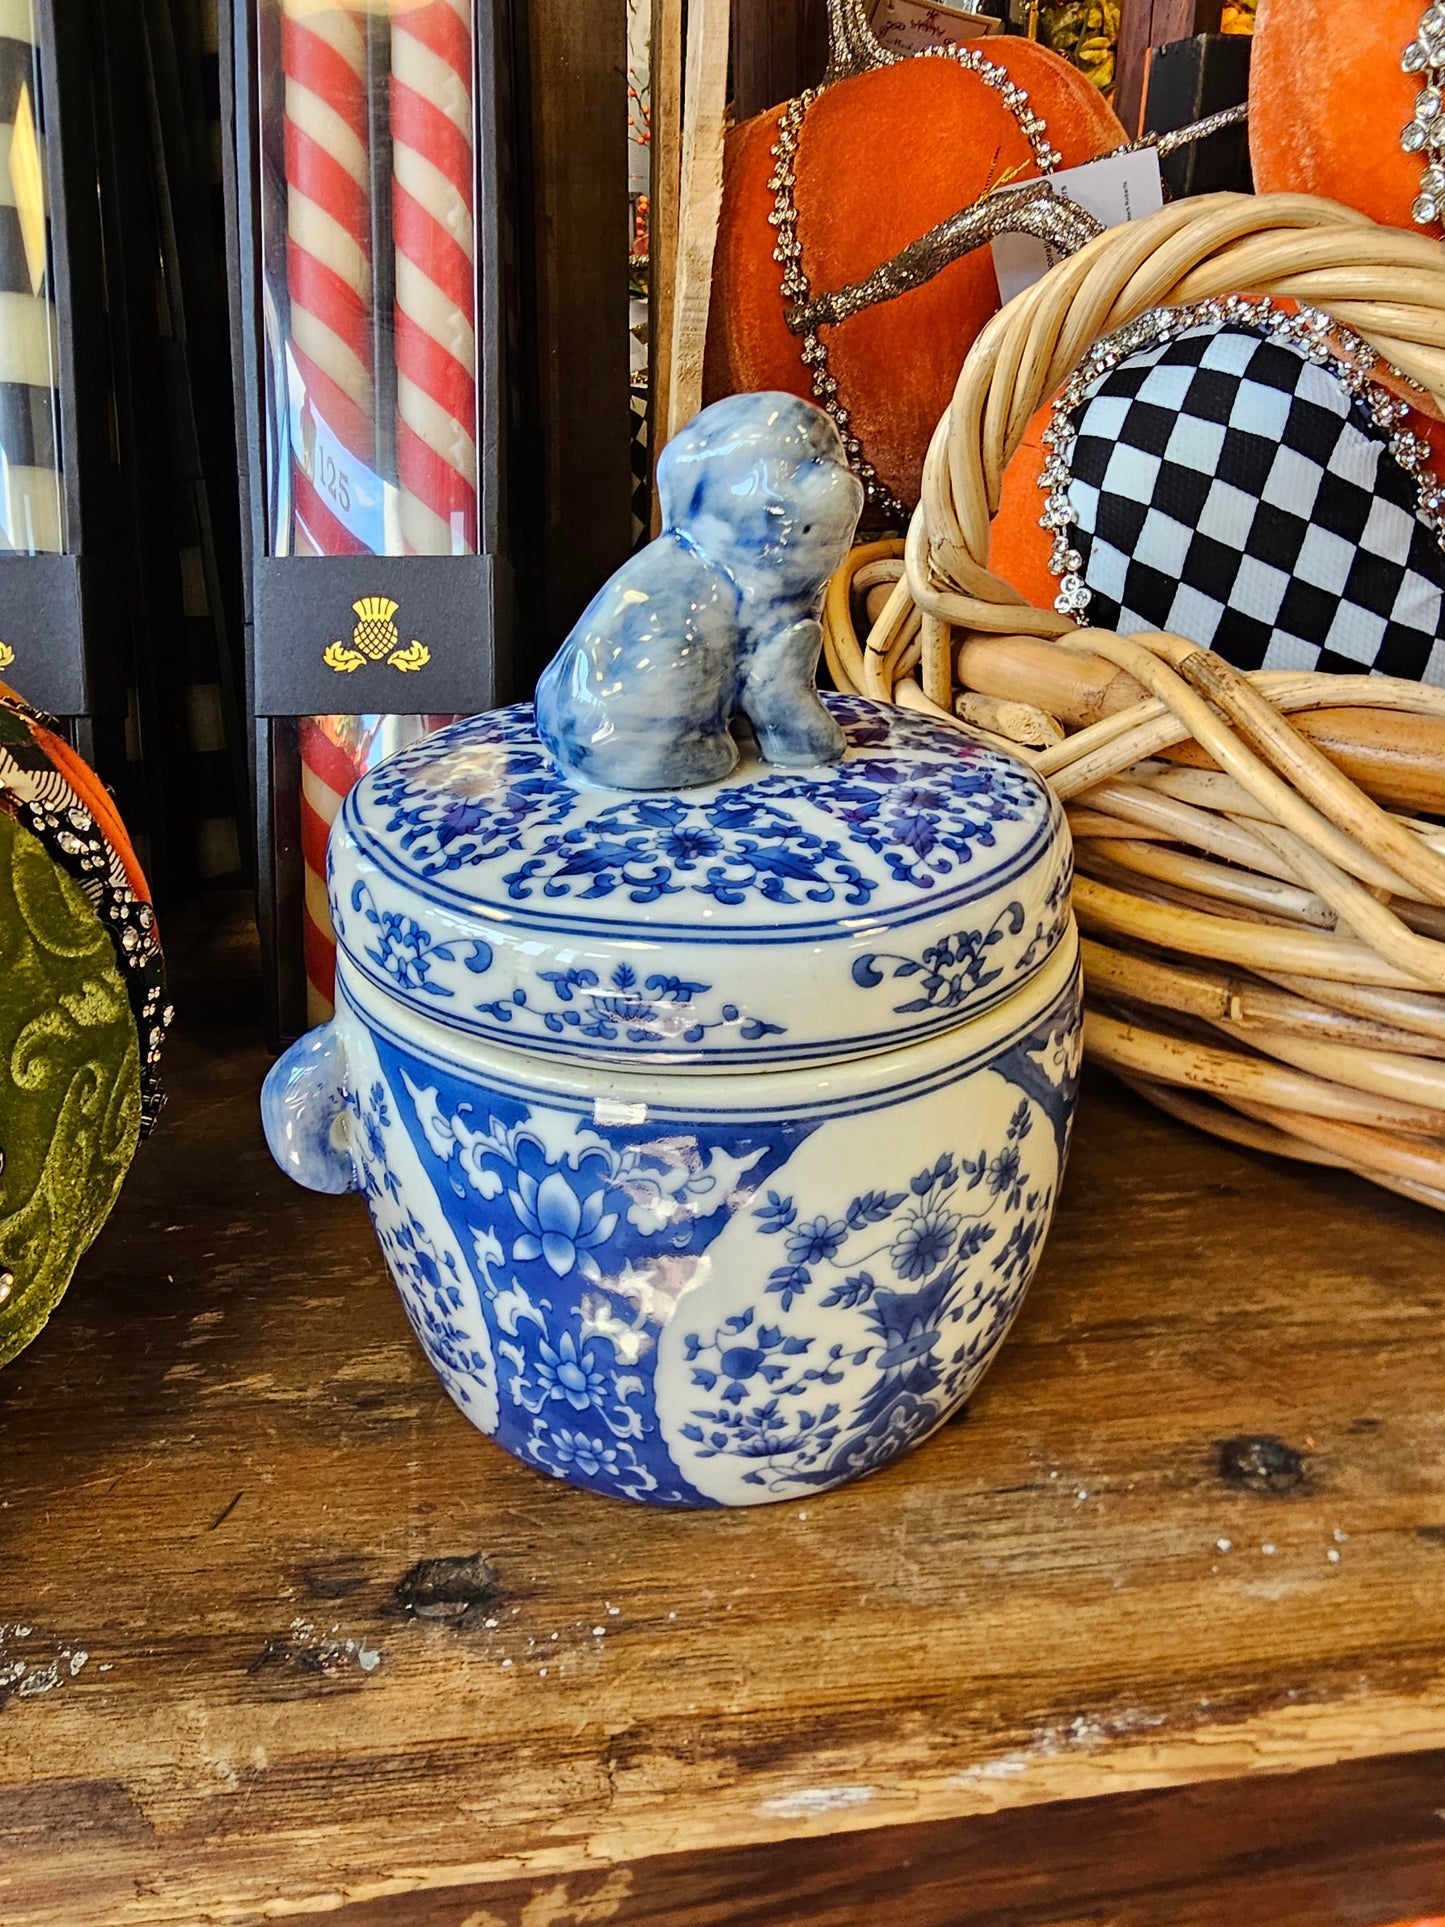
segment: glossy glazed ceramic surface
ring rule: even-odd
[[[623,565],[596,596],[538,683],[537,715],[540,737],[565,770],[594,782],[632,790],[682,789],[727,776],[739,759],[730,721],[746,717],[765,762],[808,767],[836,761],[844,749],[837,724],[817,698],[814,681],[822,639],[819,617],[825,587],[848,552],[863,501],[863,488],[849,469],[838,429],[820,409],[787,393],[736,394],[704,410],[666,446],[657,469],[664,533]]]
[[[390,759],[350,794],[330,847],[330,896],[339,944],[359,974],[391,998],[452,1028],[552,1058],[759,1068],[850,1056],[931,1036],[992,1008],[1042,968],[1065,931],[1072,858],[1060,808],[1045,784],[1020,762],[946,726],[859,698],[824,697],[846,745],[837,765],[800,772],[772,769],[751,756],[725,779],[671,795],[624,794],[579,783],[560,769],[538,739],[526,706],[465,720]]]
[[[293,1176],[334,1189],[336,1138],[320,1123],[342,1107],[355,1174],[414,1330],[452,1397],[480,1429],[537,1470],[598,1492],[672,1507],[756,1503],[806,1495],[883,1465],[936,1429],[968,1396],[999,1347],[1034,1271],[1057,1197],[1073,1109],[1081,1020],[1076,937],[1071,928],[1025,991],[968,1026],[908,1048],[818,1069],[720,1077],[583,1069],[488,1046],[400,1008],[342,958],[336,1023],[280,1061],[268,1081],[267,1126],[277,1156],[309,1144],[315,1167],[289,1157]],[[302,1082],[317,1110],[317,1129],[279,1138]],[[311,1074],[322,1060],[344,1067],[344,1084],[330,1096]]]

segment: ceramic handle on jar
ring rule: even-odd
[[[358,1189],[355,1167],[347,1142],[347,1083],[344,1050],[333,1023],[326,1023],[302,1036],[277,1060],[264,1081],[261,1100],[262,1122],[268,1146],[279,1167],[302,1187],[322,1193],[339,1194]]]

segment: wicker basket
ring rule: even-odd
[[[1191,304],[1236,293],[1290,298],[1325,310],[1427,393],[1426,412],[1445,413],[1445,255],[1434,240],[1378,227],[1337,205],[1299,197],[1216,196],[1180,204],[1100,237],[1002,310],[975,343],[929,451],[922,500],[906,539],[860,547],[832,588],[825,613],[826,654],[837,686],[963,721],[1029,755],[1067,803],[1077,851],[1076,907],[1085,938],[1088,1052],[1170,1113],[1241,1144],[1355,1172],[1445,1210],[1445,827],[1424,819],[1445,812],[1445,691],[1388,678],[1235,671],[1216,655],[1175,636],[1078,629],[1065,614],[1034,608],[985,566],[1003,472],[1036,410],[1060,389],[1094,341],[1154,307]]]

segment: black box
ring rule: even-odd
[[[1252,40],[1249,36],[1207,33],[1159,46],[1152,50],[1142,126],[1145,132],[1166,134],[1248,100]],[[1186,145],[1160,161],[1167,193],[1174,199],[1219,191],[1252,192],[1247,126],[1240,124]]]

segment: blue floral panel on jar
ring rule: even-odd
[[[500,1053],[476,1052],[465,1068],[414,1031],[402,1035],[346,971],[337,1022],[350,1074],[349,1139],[359,1181],[412,1326],[448,1391],[478,1427],[535,1469],[602,1493],[676,1507],[763,1502],[825,1489],[888,1462],[926,1436],[965,1400],[998,1349],[1036,1268],[1063,1168],[1077,1075],[1079,995],[1075,946],[1055,957],[1026,1019],[992,1024],[973,1061],[942,1044],[854,1064],[846,1079],[771,1077],[699,1104],[694,1090],[641,1098],[646,1080],[617,1080],[604,1100],[561,1071],[541,1080]]]

